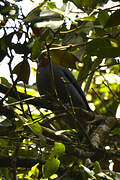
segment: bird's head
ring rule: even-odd
[[[43,53],[39,56],[38,61],[38,68],[41,67],[45,66],[49,64],[48,55],[45,53]]]

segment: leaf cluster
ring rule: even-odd
[[[62,8],[58,8],[56,3],[47,0],[40,4],[26,16],[25,18],[19,5],[20,1],[18,0],[11,3],[5,0],[0,0],[0,13],[1,17],[0,24],[0,65],[6,68],[0,70],[3,74],[0,78],[0,178],[7,179],[42,179],[61,179],[68,180],[81,179],[85,180],[90,179],[106,179],[110,180],[119,178],[120,165],[119,156],[120,158],[119,149],[120,145],[119,140],[120,133],[118,113],[119,112],[120,92],[119,86],[120,82],[119,73],[120,75],[120,62],[119,58],[120,54],[120,6],[119,1],[115,1],[115,6],[104,8],[109,0],[96,1],[88,0],[73,0],[69,1],[65,0]],[[36,65],[41,54],[46,54],[49,60],[70,69],[82,87],[85,93],[91,108],[95,112],[85,112],[78,108],[76,111],[79,115],[77,121],[74,115],[73,108],[67,107],[57,101],[53,101],[53,97],[41,96],[39,98],[35,81],[31,83],[31,76],[33,77],[36,70]],[[87,119],[89,128],[88,133],[84,132],[84,138],[80,140],[78,130],[78,126],[81,119]],[[69,118],[71,114],[77,128],[72,129],[63,122],[63,119]],[[113,171],[109,170],[109,159],[114,162]],[[109,150],[105,149],[109,146]]]

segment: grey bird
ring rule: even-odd
[[[56,64],[53,62],[51,62],[52,68],[51,68],[50,64],[45,56],[41,56],[39,64],[37,69],[37,73],[36,77],[37,81],[37,87],[40,94],[41,95],[45,95],[45,94],[53,96],[55,96],[57,95],[60,100],[64,105],[68,106],[79,107],[85,110],[90,111],[91,111],[87,101],[85,95],[82,90],[79,84],[69,69],[66,68]],[[51,71],[53,71],[53,77],[51,77]],[[55,89],[56,91],[58,93],[55,93]]]

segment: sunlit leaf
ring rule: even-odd
[[[24,121],[24,125],[28,126],[32,131],[32,132],[40,138],[41,143],[45,144],[46,142],[46,141],[43,135],[42,134],[42,128],[38,122],[36,122],[32,121],[32,119],[28,117],[27,119],[19,115],[19,117],[22,121],[23,123]]]
[[[102,172],[101,171],[100,163],[97,161],[95,161],[94,166],[94,170],[95,174]]]
[[[92,16],[88,16],[81,18],[77,18],[77,20],[81,20],[80,19],[84,21],[95,21],[95,18]]]
[[[52,155],[56,156],[54,157],[59,157],[63,155],[65,152],[65,145],[61,143],[55,142],[54,147],[52,149]]]
[[[39,171],[37,167],[38,167],[39,163],[38,163],[32,167],[31,170],[32,174],[36,177],[38,177],[39,173]]]
[[[60,165],[60,161],[56,158],[51,158],[53,159],[48,159],[43,167],[43,174],[45,178],[47,178],[54,174],[58,169]]]

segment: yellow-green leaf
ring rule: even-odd
[[[99,162],[97,161],[95,161],[94,166],[94,172],[97,174],[101,172],[101,168]]]
[[[56,158],[51,158],[53,159],[48,159],[43,167],[42,171],[43,169],[43,174],[45,178],[47,178],[54,174],[58,169],[60,164],[60,161]]]
[[[63,143],[55,142],[54,146],[52,150],[52,152],[54,155],[54,156],[58,157],[62,156],[65,152],[65,145]]]
[[[23,123],[29,127],[33,133],[39,137],[42,144],[45,144],[46,143],[46,139],[45,138],[42,134],[42,128],[38,122],[36,122],[32,121],[32,119],[28,117],[29,118],[24,118],[24,117],[19,115],[19,119],[21,119]]]

